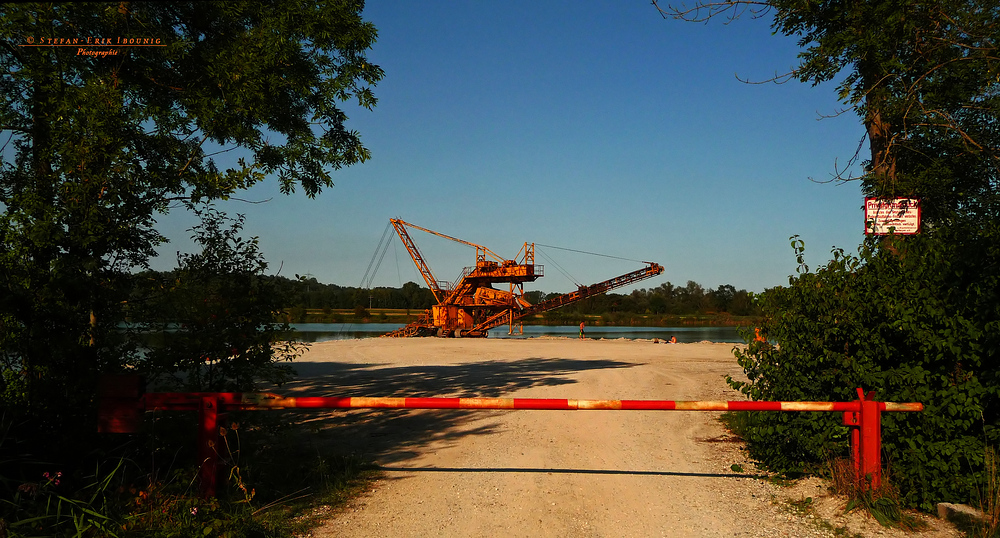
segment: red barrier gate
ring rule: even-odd
[[[219,438],[218,414],[230,411],[281,409],[338,409],[361,408],[430,409],[605,410],[750,411],[819,412],[843,412],[843,423],[851,427],[852,457],[856,480],[877,490],[881,484],[881,439],[880,412],[912,412],[924,410],[922,403],[875,402],[875,392],[869,392],[867,396],[858,388],[859,399],[851,402],[705,401],[536,399],[532,398],[382,398],[360,397],[285,397],[270,393],[141,393],[141,379],[137,376],[114,376],[102,379],[98,431],[113,433],[137,432],[142,413],[149,411],[199,411],[199,425],[198,448],[202,491],[207,496],[215,495],[218,458],[216,448]]]

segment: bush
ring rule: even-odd
[[[203,220],[191,230],[193,240],[203,249],[199,253],[178,255],[178,269],[169,274],[152,276],[147,283],[153,290],[137,289],[139,294],[154,297],[135,309],[133,316],[144,325],[148,333],[158,335],[160,344],[149,349],[145,360],[137,364],[138,371],[150,379],[165,382],[170,386],[196,391],[252,391],[259,381],[280,384],[289,379],[292,369],[286,363],[300,355],[305,346],[288,338],[290,329],[287,324],[273,322],[281,308],[280,297],[272,282],[263,276],[267,266],[259,249],[257,238],[244,239],[240,236],[244,221],[242,214],[233,220],[210,207],[194,212]]]
[[[877,391],[878,400],[923,402],[926,410],[920,413],[883,413],[882,420],[884,460],[890,468],[904,505],[930,510],[937,501],[973,502],[984,468],[985,445],[1000,441],[1000,384],[997,367],[1000,332],[1000,273],[1000,235],[996,227],[969,229],[957,224],[922,236],[869,238],[854,257],[834,248],[833,259],[813,273],[802,263],[804,244],[793,236],[792,241],[800,267],[788,286],[769,289],[755,300],[764,313],[761,328],[768,342],[753,341],[752,334],[746,333],[747,347],[735,353],[750,382],[728,381],[754,400],[854,400],[856,387]],[[849,434],[835,414],[783,413],[751,413],[746,438],[751,456],[780,472],[818,471],[830,458],[846,456]]]

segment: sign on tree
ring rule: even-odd
[[[865,234],[883,235],[892,233],[899,234],[915,234],[920,232],[920,207],[918,199],[906,198],[885,199],[865,198]]]

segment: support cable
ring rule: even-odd
[[[398,250],[394,241],[393,246],[394,256],[397,272],[397,278],[399,287],[402,288],[401,275],[399,266],[398,255]]]
[[[387,242],[381,253],[380,257],[371,276],[368,281],[366,288],[370,290],[371,288],[372,281],[377,274],[383,261],[388,249],[388,246],[392,244],[391,237]]]
[[[537,248],[539,246],[547,248],[551,248],[568,251],[585,254],[610,258],[636,262],[643,263],[651,263],[641,260],[628,258],[616,256],[597,253],[590,252],[579,250],[536,243],[535,244]]]
[[[553,259],[547,255],[541,250],[537,248],[540,245],[536,244],[536,249],[536,253],[539,254],[549,262],[556,266],[558,270],[578,287],[582,286],[582,284],[565,270],[560,264]]]
[[[359,287],[363,289],[369,289],[372,282],[381,264],[382,259],[392,239],[390,232],[391,228],[391,222],[386,227],[365,272]]]

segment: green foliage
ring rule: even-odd
[[[95,455],[94,461],[104,462],[84,472],[57,471],[60,467],[18,457],[14,475],[0,474],[0,536],[7,538],[51,537],[64,538],[100,537],[135,538],[155,536],[184,538],[202,536],[238,538],[287,537],[302,535],[322,523],[327,512],[316,510],[317,504],[335,508],[345,502],[377,474],[371,464],[351,455],[344,456],[316,446],[316,434],[290,425],[283,417],[249,412],[245,418],[258,421],[245,424],[230,421],[220,430],[223,476],[218,497],[203,499],[197,487],[198,466],[179,464],[178,452],[186,453],[190,446],[176,446],[178,437],[193,437],[191,420],[174,414],[148,415],[146,433],[137,434],[114,450],[131,456]],[[0,449],[9,454],[10,439],[0,439]],[[145,467],[155,461],[159,466]]]
[[[780,33],[799,37],[801,64],[790,76],[814,84],[837,79],[840,99],[854,108],[865,124],[872,154],[864,181],[866,192],[879,196],[914,196],[923,199],[924,220],[935,223],[948,219],[957,208],[974,209],[995,194],[996,159],[1000,144],[995,119],[1000,106],[1000,41],[1000,18],[995,1],[982,0],[942,0],[931,2],[912,0],[880,0],[848,3],[814,2],[805,3],[794,0],[769,0],[768,5],[774,8],[773,28]]]
[[[19,483],[14,488],[10,478],[0,475],[0,482],[14,492],[10,498],[0,498],[0,532],[12,538],[35,536],[81,537],[97,535],[116,538],[116,526],[113,519],[109,499],[113,494],[111,485],[121,469],[123,462],[119,461],[113,470],[106,472],[98,468],[93,475],[85,478],[88,484],[72,493],[64,491],[66,487],[59,487],[69,477],[63,478],[63,472],[59,471],[41,473],[37,479]]]
[[[298,321],[305,318],[305,309],[343,309],[352,310],[358,306],[368,307],[370,298],[373,305],[378,308],[407,309],[422,310],[430,308],[436,302],[431,291],[413,282],[407,282],[400,288],[381,287],[368,289],[320,283],[313,277],[301,277],[293,279],[278,275],[267,277],[281,296],[284,306],[288,307],[293,321]]]
[[[355,133],[344,128],[346,117],[336,104],[351,99],[370,109],[377,102],[369,86],[381,79],[383,71],[363,56],[377,36],[374,26],[360,18],[363,2],[330,3],[296,2],[256,2],[244,4],[189,2],[154,2],[62,4],[26,3],[5,8],[1,26],[8,49],[3,56],[3,127],[24,142],[18,147],[25,160],[51,159],[43,173],[37,165],[19,170],[24,177],[84,174],[100,184],[110,185],[119,179],[132,179],[135,190],[162,204],[164,191],[178,194],[189,188],[194,199],[226,197],[259,181],[267,174],[278,174],[283,191],[291,191],[298,182],[311,197],[332,184],[330,170],[365,160],[369,155]],[[75,47],[17,48],[30,40],[99,36],[137,36],[159,39],[164,46],[141,51],[130,49],[115,57],[101,60],[78,54]],[[249,149],[251,157],[230,170],[220,171],[203,147],[204,141]]]
[[[751,293],[743,289],[737,290],[731,285],[721,285],[714,289],[708,289],[690,280],[684,287],[676,286],[668,282],[655,288],[635,290],[628,294],[609,293],[572,304],[562,309],[545,313],[546,323],[577,324],[591,316],[614,315],[626,324],[650,324],[677,323],[678,316],[713,316],[698,322],[740,322],[744,320],[730,318],[751,316],[758,314]],[[315,277],[298,275],[293,279],[278,275],[263,277],[276,289],[286,310],[289,322],[335,322],[331,309],[352,310],[358,307],[367,308],[370,301],[374,308],[414,310],[413,314],[431,307],[436,302],[430,289],[409,281],[400,288],[380,287],[368,289],[321,283]],[[526,299],[534,304],[559,295],[534,290],[525,292]],[[317,319],[315,314],[307,313],[311,309],[323,309],[323,318]]]
[[[969,229],[957,225],[925,235],[868,240],[855,257],[834,249],[832,261],[812,273],[802,263],[803,243],[792,238],[800,266],[788,287],[772,288],[757,298],[764,314],[761,328],[768,342],[757,342],[747,333],[748,347],[735,353],[750,382],[729,381],[731,385],[754,400],[853,400],[855,386],[876,391],[879,400],[923,402],[926,410],[920,413],[883,413],[883,451],[904,505],[929,509],[938,501],[968,502],[975,497],[977,482],[984,469],[984,444],[1000,442],[1000,381],[996,367],[1000,343],[1000,275],[995,269],[1000,261],[1000,227]],[[817,470],[831,457],[843,456],[848,449],[847,431],[833,415],[798,413],[750,413],[746,438],[751,455],[782,472]]]
[[[801,267],[787,288],[775,288],[758,297],[767,342],[748,341],[747,349],[736,353],[751,382],[732,384],[754,399],[853,400],[853,387],[877,390],[879,399],[924,402],[927,410],[918,414],[887,414],[883,416],[884,448],[903,502],[929,509],[936,500],[967,501],[974,498],[977,476],[982,476],[984,443],[996,444],[998,436],[998,337],[1000,330],[1000,129],[1000,12],[994,0],[868,0],[856,2],[740,1],[698,2],[691,8],[666,9],[664,13],[690,20],[706,20],[719,15],[773,15],[772,26],[778,33],[799,38],[801,64],[783,77],[816,84],[837,79],[839,99],[859,115],[867,133],[852,164],[866,145],[871,149],[860,180],[865,195],[920,198],[923,234],[906,238],[868,239],[855,257],[835,249],[833,260],[813,273],[802,264],[802,243],[792,238]],[[750,414],[747,438],[753,455],[780,469],[802,471],[846,451],[845,430],[833,417],[792,414]],[[838,180],[852,179],[838,172]]]
[[[158,471],[147,477],[137,477],[129,486],[120,488],[117,496],[113,496],[115,520],[122,530],[119,534],[121,538],[149,536],[223,536],[233,538],[285,537],[302,535],[322,522],[323,512],[316,509],[317,504],[335,507],[343,503],[374,476],[373,466],[356,457],[322,452],[315,446],[316,434],[290,425],[285,417],[247,412],[245,424],[229,420],[221,430],[220,465],[224,469],[217,498],[203,499],[194,484],[199,470],[195,467],[183,467]],[[177,432],[171,432],[168,437],[175,438]]]
[[[300,185],[310,198],[332,184],[332,170],[366,160],[369,154],[337,105],[351,99],[368,108],[376,103],[370,87],[382,77],[382,70],[364,56],[376,37],[375,27],[361,19],[362,2],[300,2],[159,2],[9,3],[0,12],[0,130],[3,158],[0,171],[0,404],[15,414],[20,436],[44,439],[33,446],[40,452],[68,450],[75,455],[93,430],[94,392],[99,375],[136,367],[143,359],[140,336],[121,327],[127,313],[147,298],[133,296],[132,270],[144,268],[163,238],[155,228],[156,218],[179,200],[191,202],[227,198],[273,174],[285,193]],[[160,40],[162,47],[123,48],[118,55],[101,58],[78,54],[75,46],[20,47],[49,39],[96,37],[147,37]],[[243,158],[225,170],[212,155],[235,148]],[[207,259],[191,272],[213,270]]]
[[[994,0],[868,0],[856,2],[803,2],[798,0],[730,1],[698,0],[692,4],[658,8],[664,16],[702,22],[719,16],[732,20],[747,14],[754,18],[771,16],[774,32],[798,39],[800,65],[772,80],[778,83],[793,79],[814,84],[837,80],[837,95],[850,111],[856,112],[865,126],[865,136],[850,164],[860,161],[862,148],[868,147],[871,155],[860,178],[866,194],[882,197],[904,196],[922,198],[925,223],[947,222],[956,210],[974,215],[987,206],[996,193],[996,175],[1000,137],[995,124],[1000,103],[1000,14]],[[836,170],[838,180],[854,179],[853,169]]]
[[[985,463],[986,471],[979,492],[979,507],[984,516],[978,523],[974,537],[991,538],[1000,536],[1000,457],[993,447],[989,447],[986,453]]]
[[[3,158],[0,173],[0,417],[17,456],[0,458],[3,500],[13,498],[19,486],[38,482],[27,462],[56,461],[69,477],[78,477],[86,462],[101,461],[110,441],[94,433],[95,391],[99,374],[127,370],[174,377],[190,389],[252,389],[257,379],[280,383],[288,368],[275,362],[295,356],[295,345],[274,343],[280,328],[271,322],[277,307],[256,242],[239,238],[242,218],[231,224],[210,211],[194,232],[203,252],[179,257],[180,267],[164,282],[147,273],[138,285],[131,272],[145,268],[163,238],[155,228],[156,218],[181,201],[186,205],[228,198],[271,175],[285,194],[301,187],[310,198],[333,185],[332,175],[338,168],[365,161],[370,156],[339,106],[349,100],[369,109],[377,103],[371,89],[384,73],[364,56],[376,38],[375,27],[362,19],[363,2],[169,2],[5,3],[0,13],[0,130]],[[51,527],[56,513],[61,534],[68,513],[73,527],[65,533],[111,535],[102,518],[120,516],[104,510],[103,497],[84,498],[38,487],[36,499],[20,497],[1,514],[10,534],[16,523],[32,520]],[[77,53],[77,47],[20,47],[56,39],[153,38],[165,46],[121,48],[116,55],[99,58]],[[225,535],[245,517],[214,517],[196,528],[203,535]],[[239,159],[224,168],[212,156],[232,150]],[[153,339],[135,328],[159,328]],[[100,483],[83,491],[106,491]]]
[[[144,334],[159,334],[161,344],[152,347],[136,368],[151,380],[171,379],[174,385],[190,391],[253,391],[257,379],[279,385],[289,378],[292,368],[277,363],[291,361],[302,352],[304,346],[289,339],[289,326],[273,322],[282,305],[276,289],[264,275],[267,265],[260,252],[256,238],[244,239],[240,236],[244,221],[243,216],[230,220],[213,208],[195,211],[203,220],[192,229],[194,242],[202,248],[200,253],[179,255],[177,270],[164,275],[150,273],[137,277],[149,287],[139,290],[141,296],[152,298],[132,313],[133,321],[141,322]]]

